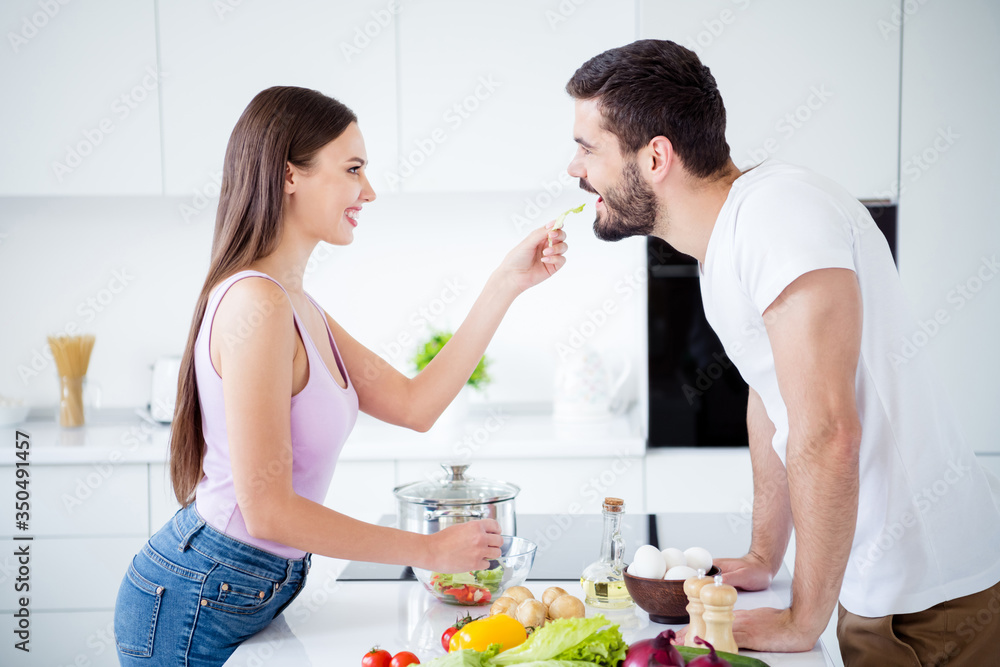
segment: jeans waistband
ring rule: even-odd
[[[177,549],[181,551],[193,547],[213,560],[236,569],[280,583],[297,575],[305,576],[311,564],[311,554],[307,553],[301,558],[287,559],[231,537],[210,526],[198,513],[193,502],[186,507],[177,511],[172,520],[175,529],[180,539]]]

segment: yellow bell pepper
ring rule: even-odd
[[[501,651],[515,647],[526,641],[527,635],[525,628],[515,619],[505,614],[498,614],[487,618],[474,621],[467,624],[454,634],[450,641],[449,651],[454,651],[462,649],[473,649],[477,651],[484,651],[493,643],[501,644]]]

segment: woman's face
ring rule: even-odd
[[[353,241],[353,230],[358,225],[362,205],[375,199],[375,194],[365,174],[367,155],[362,135],[357,123],[351,123],[341,135],[321,148],[317,153],[313,168],[306,171],[288,163],[285,186],[285,210],[286,222],[300,226],[307,235],[334,245],[347,245]]]

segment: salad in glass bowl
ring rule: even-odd
[[[452,604],[471,606],[490,604],[508,588],[522,584],[530,571],[537,547],[533,542],[519,537],[503,536],[503,543],[501,547],[501,557],[491,562],[488,569],[452,574],[439,573],[414,567],[413,570],[416,577],[432,595],[441,601]]]

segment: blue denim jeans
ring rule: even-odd
[[[114,617],[114,629],[120,665],[208,667],[223,664],[242,642],[267,626],[297,595],[303,587],[309,567],[311,553],[300,559],[285,559],[225,535],[205,523],[192,504],[178,512],[153,536],[133,559],[119,588]]]

